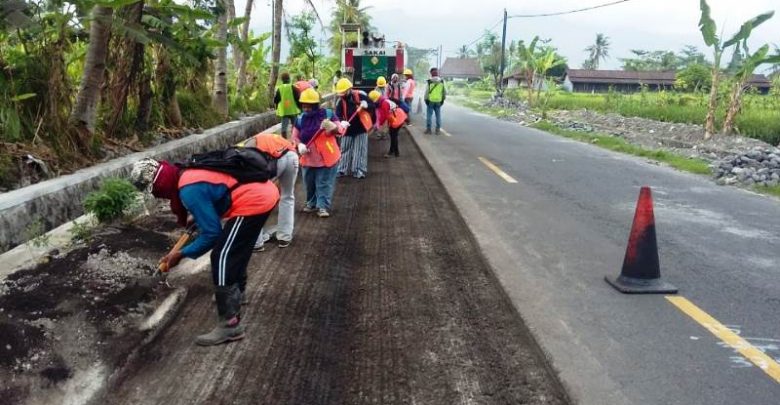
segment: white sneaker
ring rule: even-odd
[[[314,207],[306,205],[302,210],[302,212],[307,213],[315,212],[317,210],[316,207]]]
[[[317,214],[319,218],[326,218],[330,216],[330,214],[326,209],[322,208],[320,209],[319,210]]]

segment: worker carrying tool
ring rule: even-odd
[[[241,323],[240,308],[245,292],[247,276],[246,270],[254,244],[270,213],[279,200],[279,191],[271,181],[267,181],[272,175],[263,176],[266,181],[239,181],[236,176],[223,171],[186,166],[182,168],[168,162],[145,158],[135,163],[131,173],[131,180],[139,190],[150,192],[153,196],[170,200],[171,208],[181,226],[186,225],[189,212],[198,228],[198,237],[179,251],[172,251],[161,260],[170,271],[185,257],[194,259],[211,250],[211,264],[218,318],[216,327],[208,333],[196,337],[197,345],[209,346],[242,339],[245,334],[245,327]],[[201,155],[214,161],[214,152]],[[221,218],[226,219],[225,226],[221,226]],[[244,151],[228,150],[235,154]],[[258,151],[254,147],[245,151]],[[199,156],[195,154],[191,160]]]

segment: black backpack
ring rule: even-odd
[[[192,155],[188,160],[175,164],[182,169],[205,169],[228,174],[237,180],[239,184],[258,182],[265,182],[275,177],[277,173],[277,160],[256,148],[230,147],[229,148]]]

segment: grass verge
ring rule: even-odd
[[[759,192],[759,193],[771,195],[778,197],[780,197],[780,186],[760,186],[755,188],[755,191]]]

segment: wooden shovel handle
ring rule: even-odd
[[[187,232],[180,237],[172,248],[169,252],[169,254],[180,250],[188,241],[191,235],[191,232]],[[158,266],[158,270],[161,272],[167,272],[168,270],[167,262],[161,262]]]

